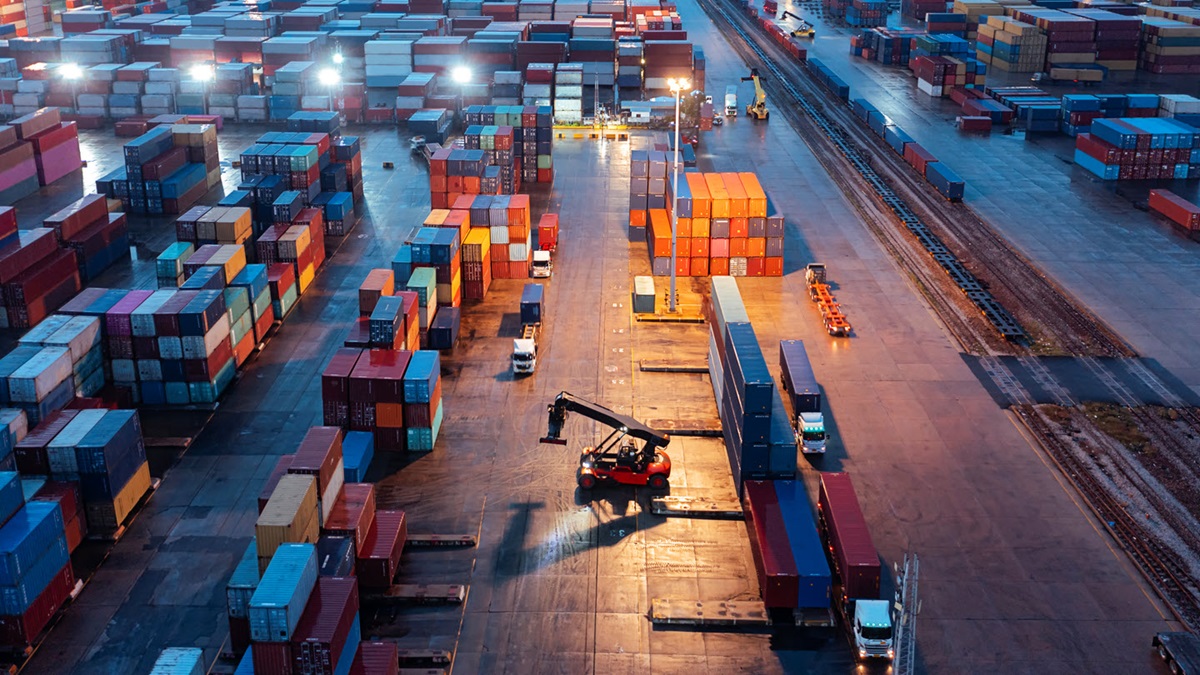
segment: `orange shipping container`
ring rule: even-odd
[[[711,276],[727,276],[729,273],[729,258],[710,258],[709,263],[709,272]]]
[[[704,258],[708,258],[710,249],[708,237],[695,237],[691,239],[691,256],[695,258],[701,257]]]
[[[758,258],[765,257],[766,250],[766,241],[765,237],[753,237],[747,239],[747,256],[758,257]]]
[[[710,219],[706,218],[692,218],[691,223],[691,236],[707,238],[711,236],[711,232]]]
[[[693,236],[692,231],[692,219],[680,217],[676,219],[676,237],[689,237]]]
[[[729,195],[719,174],[710,174],[702,174],[708,187],[711,201],[711,218],[726,218],[730,217]]]
[[[630,210],[630,226],[636,228],[642,228],[646,226],[647,214],[645,210],[636,209],[638,210]]]
[[[740,181],[739,174],[735,173],[722,173],[721,177],[729,196],[730,212],[730,217],[743,218],[748,217],[747,202],[747,194]]]
[[[374,309],[380,297],[394,295],[394,274],[392,269],[372,269],[360,286],[359,295],[360,315],[369,316]]]
[[[479,194],[481,190],[481,178],[474,176],[468,176],[463,178],[463,191],[472,194]]]
[[[730,238],[743,237],[749,237],[749,222],[748,218],[742,217],[734,217],[730,219]]]
[[[709,259],[705,257],[692,257],[690,260],[690,268],[691,276],[696,277],[709,276]]]
[[[731,238],[729,251],[730,257],[743,257],[747,255],[748,239],[744,237],[740,237],[736,238]]]
[[[651,257],[670,257],[671,233],[670,224],[665,209],[651,209],[649,213],[650,219],[650,231],[649,236]]]
[[[692,196],[693,203],[692,214],[692,218],[711,218],[711,196],[704,175],[699,173],[688,173],[684,175],[687,180]]]
[[[376,426],[386,428],[404,428],[403,405],[399,403],[376,403]]]
[[[459,176],[447,176],[447,192],[458,193],[466,192],[464,186],[463,177]]]
[[[442,226],[448,228],[453,228],[458,230],[460,234],[460,239],[466,237],[470,228],[470,224],[469,211],[459,210],[450,210]]]
[[[676,241],[676,257],[691,257],[691,238],[679,236],[677,234]]]
[[[747,276],[756,277],[760,277],[764,276],[764,258],[747,258]]]
[[[529,234],[528,229],[523,225],[508,225],[508,237],[510,243],[524,243],[528,240]]]
[[[525,194],[518,194],[510,196],[508,211],[508,221],[510,225],[519,224],[526,228],[531,227],[531,219],[529,195]]]
[[[676,257],[676,276],[691,276],[691,269],[690,264],[691,258],[687,257]]]
[[[490,247],[490,257],[493,264],[493,278],[508,278],[496,275],[496,268],[494,264],[498,262],[507,262],[509,255],[509,248],[508,244],[500,244],[492,243]]]
[[[748,200],[748,217],[765,217],[767,214],[767,198],[757,178],[756,174],[747,172],[739,174],[743,188],[746,192]]]
[[[783,257],[769,257],[765,259],[765,276],[780,277],[783,275]]]

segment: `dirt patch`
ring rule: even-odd
[[[1127,410],[1116,405],[1097,403],[1088,403],[1083,406],[1083,413],[1092,424],[1096,426],[1099,430],[1131,451],[1138,454],[1153,454],[1155,451],[1150,441]]]

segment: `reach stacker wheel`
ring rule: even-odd
[[[658,490],[662,490],[668,488],[668,480],[663,474],[655,474],[649,478],[648,485],[651,489]]]
[[[577,478],[578,485],[581,489],[588,490],[594,488],[596,484],[596,480],[595,476],[589,473],[580,473]]]

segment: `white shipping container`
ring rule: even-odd
[[[138,359],[136,363],[137,376],[140,381],[162,381],[161,361],[154,359]]]
[[[131,117],[139,114],[138,108],[134,107],[114,107],[111,108],[111,117],[116,118]]]
[[[94,348],[100,345],[102,337],[101,333],[100,318],[91,316],[77,316],[71,318],[68,322],[45,341],[45,346],[55,346],[64,347],[70,350],[73,363],[81,360]]]
[[[24,410],[18,409],[0,409],[0,433],[7,431],[14,445],[24,439],[28,432],[28,419]]]
[[[31,93],[15,93],[13,96],[13,106],[20,108],[32,108],[35,110],[42,107],[44,99],[43,94]]]
[[[260,110],[265,111],[267,108],[267,97],[259,95],[238,95],[236,105],[239,110]]]
[[[78,474],[78,466],[75,453],[75,448],[106,414],[107,410],[99,409],[88,409],[79,411],[75,417],[51,440],[47,447],[49,466],[52,473]]]
[[[147,111],[151,108],[170,110],[174,109],[174,95],[146,94],[141,97],[141,104]]]
[[[580,85],[570,85],[558,84],[555,89],[555,100],[568,99],[581,99],[583,95],[583,87]]]
[[[328,110],[330,105],[329,96],[303,96],[301,99],[301,109],[306,110]]]
[[[396,97],[395,107],[398,109],[408,109],[412,110],[419,109],[424,107],[424,98],[419,96],[415,97],[408,96]]]
[[[84,115],[91,115],[103,117],[108,116],[108,111],[106,107],[86,107],[81,105],[78,109],[79,114]]]
[[[508,244],[509,240],[508,235],[508,230],[507,226],[491,226],[490,231],[491,243],[501,245]]]
[[[72,363],[70,350],[64,347],[46,347],[10,375],[8,381],[11,401],[22,403],[38,403],[57,387],[72,376]]]
[[[524,243],[514,243],[509,245],[509,257],[510,261],[523,261],[529,259],[529,247]]]
[[[174,95],[178,90],[178,83],[174,81],[151,81],[146,83],[145,88],[146,95]]]
[[[30,330],[18,340],[18,343],[24,345],[33,345],[42,346],[44,341],[48,339],[65,325],[74,317],[70,315],[58,314],[54,314],[49,316]]]
[[[149,81],[154,82],[178,82],[180,79],[180,71],[176,68],[154,68],[149,70]]]
[[[267,114],[266,110],[248,109],[239,109],[237,113],[237,120],[242,121],[250,122],[257,121],[259,122],[267,120]]]
[[[232,119],[236,117],[236,109],[232,107],[214,106],[210,105],[209,110],[210,114],[217,115]]]
[[[153,317],[153,312],[161,308],[164,303],[175,295],[176,291],[172,289],[155,291],[142,302],[131,314],[132,336],[143,337],[152,337],[156,335]]]
[[[22,79],[17,82],[17,91],[21,93],[40,94],[48,93],[50,81],[46,80],[26,80]]]
[[[365,43],[364,48],[365,55],[368,61],[372,56],[381,55],[404,55],[411,56],[413,41],[409,40],[372,40]]]
[[[548,84],[525,84],[523,90],[523,96],[526,98],[535,98],[546,99],[551,97],[552,93],[552,85]]]
[[[159,347],[159,356],[163,359],[184,359],[181,338],[173,336],[161,336],[157,338]]]
[[[321,519],[319,525],[324,526],[341,491],[344,484],[345,475],[344,458],[339,457],[337,465],[325,490],[319,502]]]
[[[398,65],[367,65],[365,73],[366,77],[403,77],[412,73],[412,67],[408,65],[396,64]]]
[[[554,102],[554,109],[556,113],[560,111],[573,112],[582,112],[582,99],[568,99],[556,98]]]

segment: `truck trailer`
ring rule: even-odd
[[[529,283],[524,286],[520,302],[521,336],[513,340],[513,350],[511,364],[513,374],[532,374],[536,368],[541,323],[544,317],[544,288],[541,284]]]
[[[826,448],[827,434],[821,407],[821,393],[802,341],[796,340],[780,340],[780,363],[782,387],[792,406],[791,424],[794,430],[796,443],[804,454],[823,454]]]
[[[849,475],[842,472],[821,473],[818,501],[818,530],[826,543],[834,577],[833,604],[846,630],[857,659],[892,659],[894,655],[894,638],[891,604],[881,598],[881,567],[878,553],[874,546]]]

